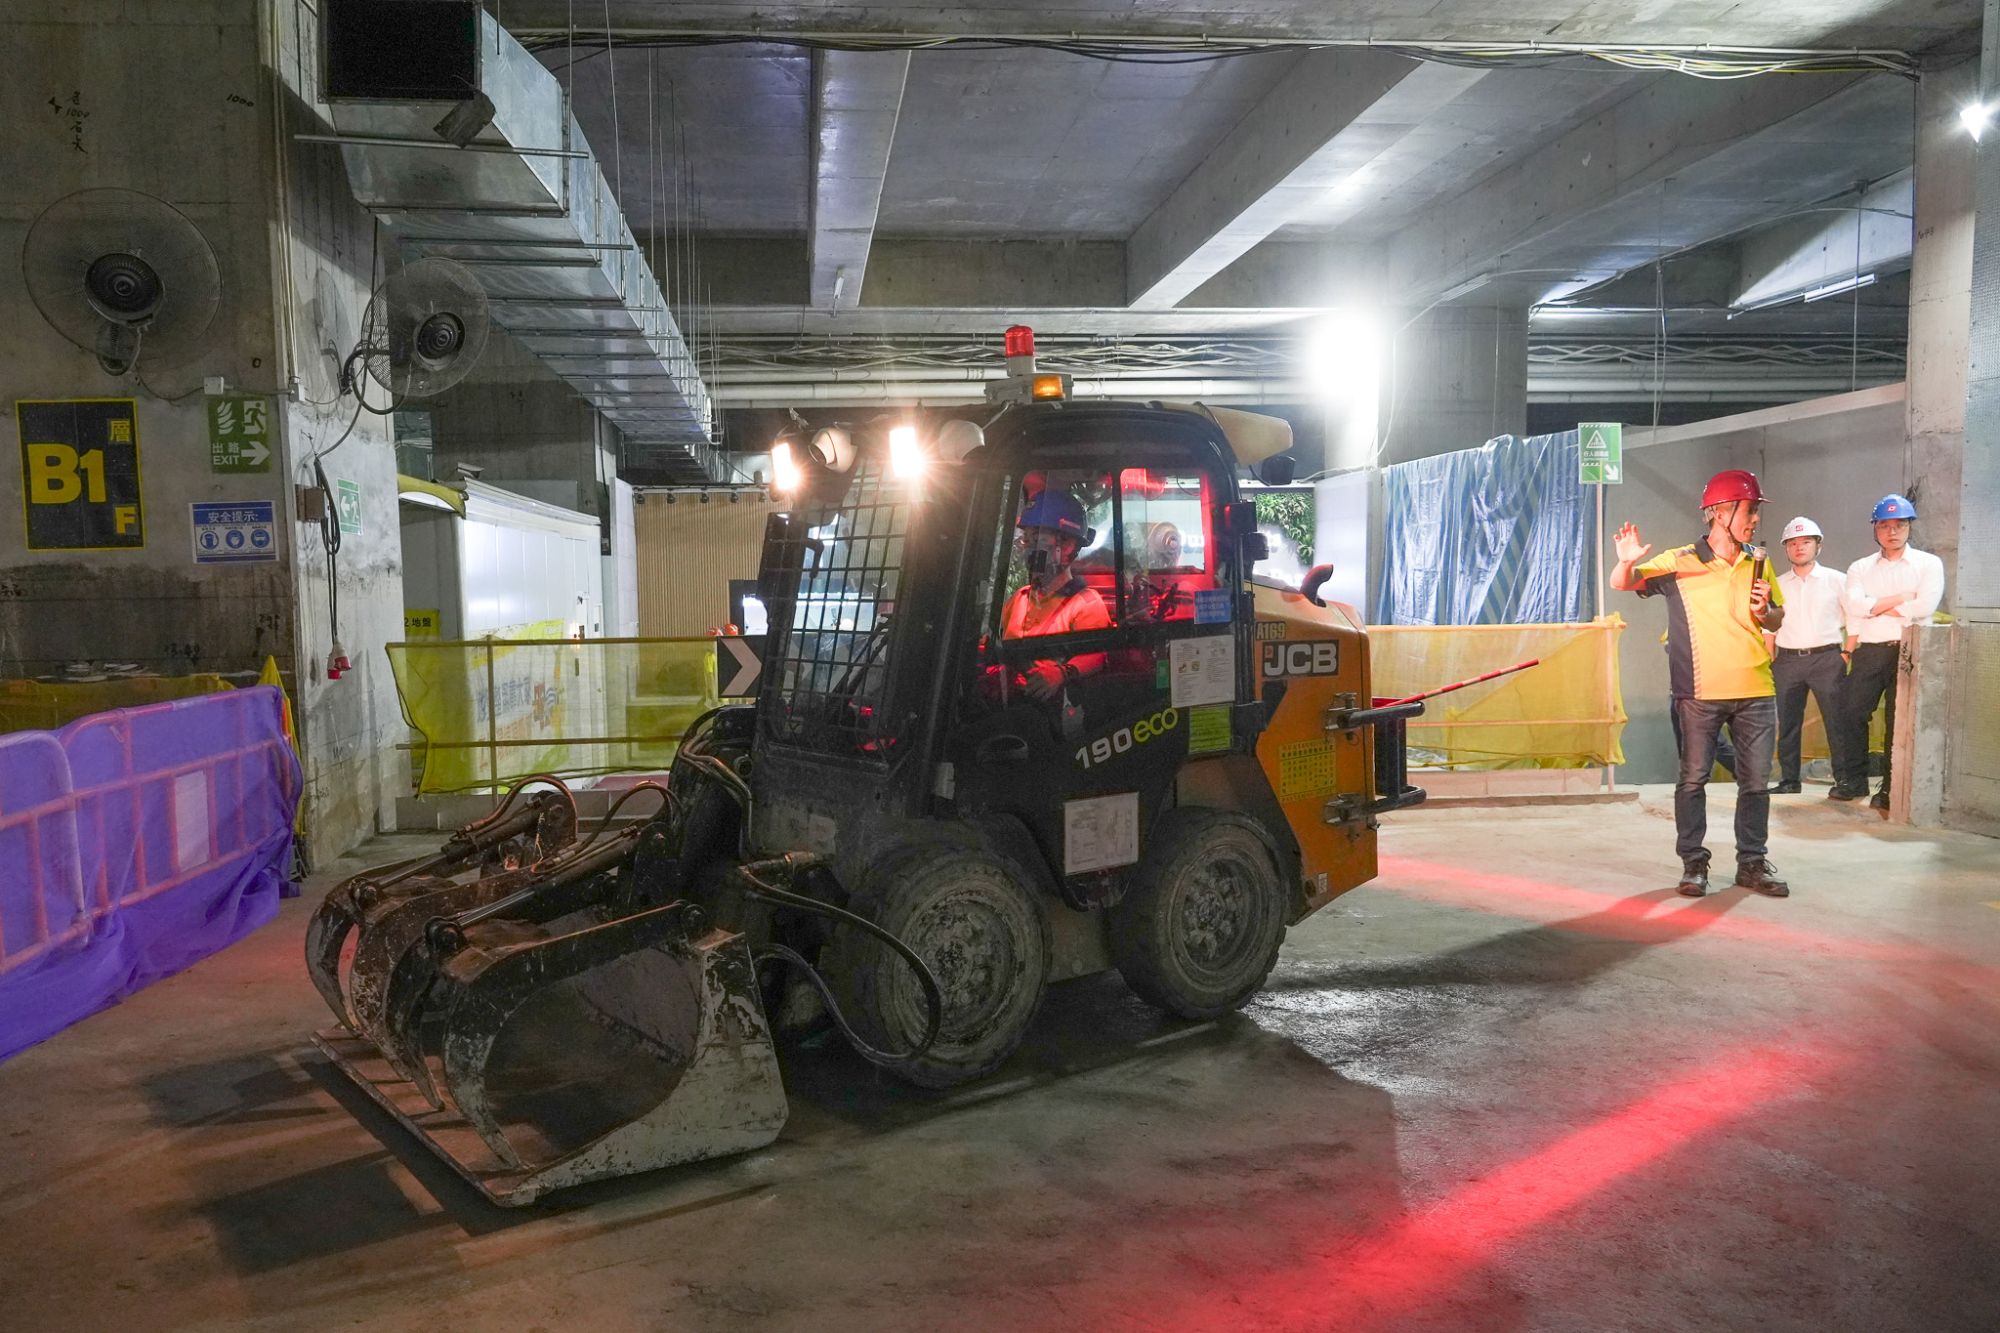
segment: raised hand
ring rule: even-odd
[[[1752,582],[1750,593],[1750,608],[1753,618],[1761,618],[1768,608],[1770,600],[1770,585],[1767,581],[1759,579]]]
[[[1644,559],[1653,549],[1650,544],[1642,543],[1639,531],[1634,523],[1626,522],[1614,535],[1614,547],[1620,563],[1636,563]]]

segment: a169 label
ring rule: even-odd
[[[1091,741],[1089,745],[1079,748],[1075,755],[1077,763],[1085,769],[1107,762],[1116,755],[1127,753],[1133,748],[1163,736],[1177,728],[1180,721],[1180,710],[1168,708]]]

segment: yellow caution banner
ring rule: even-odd
[[[1375,697],[1385,699],[1404,698],[1520,662],[1539,658],[1536,667],[1430,700],[1424,714],[1409,725],[1410,764],[1466,769],[1593,767],[1624,762],[1620,741],[1625,720],[1618,666],[1618,640],[1626,624],[1615,613],[1589,623],[1445,626],[1372,626],[1368,628]]]
[[[406,721],[418,734],[414,766],[421,793],[440,793],[494,787],[535,772],[577,777],[621,771],[658,771],[669,766],[688,723],[718,703],[714,642],[707,637],[679,639],[591,639],[539,638],[407,642],[387,646]]]
[[[44,682],[24,680],[0,680],[0,733],[28,730],[56,730],[80,718],[101,712],[226,691],[234,688],[220,676],[207,673],[176,677],[154,676],[114,678],[84,682]]]

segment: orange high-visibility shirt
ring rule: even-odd
[[[1036,597],[1032,584],[1022,587],[1010,598],[1003,624],[1003,639],[1010,639],[1075,632],[1111,627],[1111,617],[1100,594],[1074,577],[1048,597]]]

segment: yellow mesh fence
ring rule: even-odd
[[[718,702],[713,639],[543,639],[420,641],[389,645],[388,650],[405,717],[421,739],[413,749],[418,790],[435,793],[491,787],[531,773],[582,776],[620,771],[659,771],[669,766],[687,724]]]
[[[1424,715],[1409,724],[1411,764],[1471,769],[1592,767],[1623,762],[1621,735],[1626,720],[1618,669],[1618,641],[1625,623],[1615,614],[1584,624],[1441,626],[1376,626],[1368,628],[1375,696],[1386,699],[1406,697],[1530,659],[1540,659],[1540,666],[1428,701]]]
[[[0,733],[24,730],[54,730],[85,716],[114,709],[139,706],[229,690],[233,686],[217,674],[198,674],[180,677],[134,677],[85,682],[44,682],[24,680],[0,680]]]

